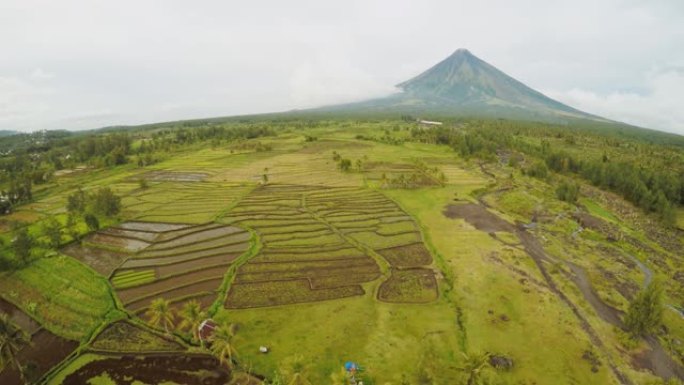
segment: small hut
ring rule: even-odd
[[[198,335],[201,342],[204,343],[208,342],[210,338],[213,334],[215,329],[216,329],[217,325],[214,321],[210,319],[206,319],[199,325],[198,330]]]

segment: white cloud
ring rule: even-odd
[[[653,128],[682,131],[681,116],[673,104],[684,99],[684,87],[667,87],[679,81],[677,75],[654,74],[645,76],[651,68],[684,63],[684,3],[680,0],[659,1],[633,0],[522,0],[513,5],[507,0],[334,0],[323,2],[309,0],[240,2],[215,0],[181,1],[1,0],[0,11],[0,129],[81,129],[110,125],[276,111],[362,99],[393,91],[393,85],[418,74],[462,46],[524,83],[541,90],[554,90],[564,101],[591,112]]]
[[[647,75],[643,85],[645,89],[643,92],[617,91],[602,94],[585,89],[575,88],[562,92],[549,90],[545,93],[551,97],[584,111],[611,119],[649,128],[659,128],[675,133],[684,134],[684,69],[674,69],[652,71]]]
[[[40,80],[49,80],[54,78],[55,74],[42,70],[44,69],[38,68],[36,68],[31,72],[30,77],[31,79]]]
[[[0,129],[6,128],[12,129],[14,123],[19,121],[23,122],[24,126],[33,129],[39,129],[42,123],[40,116],[50,110],[50,107],[46,100],[53,92],[51,88],[15,77],[0,77]]]
[[[350,58],[338,55],[333,52],[329,52],[297,65],[290,79],[291,99],[294,105],[301,107],[313,107],[337,103],[342,103],[386,95],[396,91],[392,84],[384,84],[371,74],[355,66]]]

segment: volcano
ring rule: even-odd
[[[548,97],[513,78],[486,62],[478,58],[466,49],[458,49],[451,55],[427,70],[411,79],[397,84],[398,92],[385,97],[358,102],[324,107],[315,110],[321,111],[357,113],[403,113],[430,114],[446,116],[473,116],[514,118],[547,121],[564,121],[577,119],[603,121],[607,120],[578,110]]]

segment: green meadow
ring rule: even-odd
[[[684,353],[684,317],[676,311],[684,306],[684,261],[681,255],[683,210],[677,210],[675,225],[666,223],[667,212],[644,210],[608,187],[602,188],[576,172],[550,170],[542,178],[529,170],[544,155],[519,149],[540,144],[538,133],[521,133],[517,147],[470,153],[435,137],[411,120],[228,121],[221,126],[226,133],[269,129],[257,135],[202,137],[213,125],[154,127],[132,131],[127,163],[105,167],[88,160],[73,165],[34,188],[33,197],[0,218],[1,246],[8,265],[0,275],[0,298],[17,309],[11,319],[21,326],[22,313],[59,340],[74,341],[78,347],[35,375],[38,381],[54,384],[79,380],[108,384],[123,373],[125,356],[155,357],[169,368],[167,383],[190,381],[173,369],[180,350],[194,357],[192,373],[212,373],[211,378],[228,378],[230,383],[343,384],[337,377],[348,360],[363,367],[355,376],[367,384],[649,384],[680,376]],[[647,338],[630,338],[622,320],[647,279],[664,282],[662,325]],[[227,362],[193,334],[198,318],[211,318],[221,329],[233,325],[228,341],[234,353]],[[576,156],[600,157],[604,154],[594,147],[594,133],[579,131],[572,143],[548,132],[546,145]],[[97,192],[107,187],[119,201],[117,211],[108,215],[97,209]],[[556,190],[561,183],[576,183],[579,195],[573,201],[561,200]],[[32,242],[27,256],[21,256],[14,244],[23,230]],[[612,146],[608,157],[632,161],[634,155]],[[69,203],[79,190],[87,198],[82,212]],[[134,369],[129,378],[147,384],[142,370]],[[185,310],[196,304],[199,316],[190,317]],[[178,131],[197,136],[180,141]],[[480,369],[474,373],[471,365],[480,358]],[[452,135],[467,136],[466,127]],[[25,365],[38,358],[22,357]]]

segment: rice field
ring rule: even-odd
[[[148,188],[138,190],[126,196],[123,200],[124,214],[129,218],[133,218],[139,221],[160,222],[175,222],[199,224],[212,221],[219,217],[250,189],[247,185],[215,182],[190,182],[164,181],[159,183],[151,182]]]
[[[73,255],[90,255],[90,251],[94,249],[106,250],[112,255],[116,255],[109,262],[107,275],[118,296],[126,308],[134,312],[144,311],[155,298],[164,298],[179,306],[187,300],[196,299],[206,307],[212,303],[230,265],[250,247],[250,233],[239,227],[213,223],[194,225],[189,224],[131,221],[107,228],[97,232],[87,239],[81,247],[77,245],[70,250]]]
[[[412,261],[411,266],[430,265],[432,260],[427,249],[418,250],[422,244],[421,234],[412,219],[393,202],[377,191],[355,187],[330,187],[283,184],[266,184],[255,189],[241,201],[223,218],[225,222],[251,228],[257,233],[263,246],[257,255],[238,268],[226,302],[227,308],[243,308],[282,305],[305,302],[312,302],[367,294],[363,284],[375,281],[384,276],[389,277],[389,267],[403,268],[401,259]],[[401,256],[385,259],[381,250],[409,246],[408,252],[388,251],[385,254]]]
[[[73,259],[63,256],[37,259],[27,268],[3,275],[0,281],[0,292],[3,298],[17,306],[51,332],[59,336],[74,340],[78,340],[84,337],[99,324],[104,316],[115,308],[106,281],[103,277],[99,277],[91,270]]]

